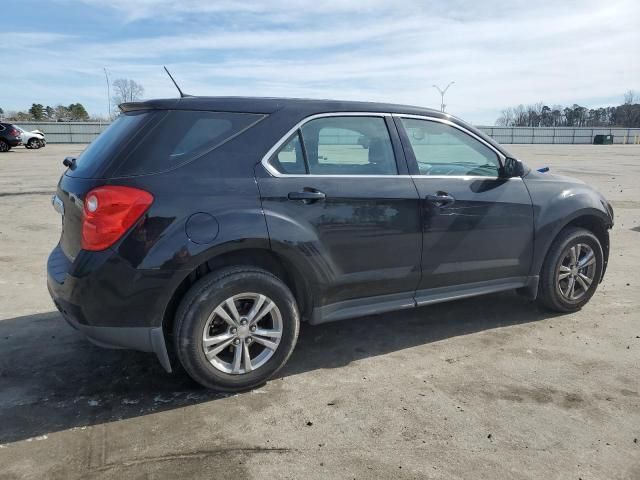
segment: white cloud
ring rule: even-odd
[[[11,38],[12,42],[12,47],[15,48],[34,47],[45,46],[54,42],[58,42],[68,40],[73,38],[73,36],[65,34],[42,32],[3,32],[3,38]]]
[[[591,101],[621,95],[629,88],[639,89],[640,63],[633,57],[635,45],[640,45],[639,12],[632,0],[613,0],[604,5],[596,0],[560,3],[547,0],[536,2],[479,2],[460,0],[437,4],[413,0],[354,2],[323,0],[302,3],[291,0],[195,2],[187,3],[164,0],[111,1],[106,4],[97,0],[83,0],[94,7],[115,10],[128,26],[158,24],[157,33],[145,33],[142,37],[100,41],[89,36],[70,38],[53,33],[5,33],[5,37],[22,43],[27,52],[37,52],[39,62],[30,62],[24,52],[11,59],[11,67],[3,76],[9,87],[0,89],[0,104],[7,104],[5,94],[16,104],[10,108],[25,108],[27,102],[51,103],[81,101],[92,111],[105,112],[103,65],[107,66],[113,78],[124,76],[136,79],[146,87],[146,97],[174,96],[175,90],[160,68],[167,63],[185,91],[205,95],[270,95],[371,100],[437,106],[441,100],[431,85],[456,81],[445,99],[451,112],[476,123],[492,123],[502,108],[515,104],[543,101],[553,104]]]
[[[386,0],[369,0],[361,1],[327,0],[304,1],[296,0],[272,0],[268,1],[252,0],[202,0],[195,2],[184,2],[172,0],[111,0],[107,2],[100,0],[82,0],[82,3],[98,7],[105,7],[113,9],[125,15],[126,21],[135,21],[157,17],[172,18],[206,14],[235,14],[253,15],[280,21],[318,15],[337,15],[347,13],[379,13],[397,10],[397,6]],[[417,7],[424,3],[420,0],[405,0],[402,5]]]

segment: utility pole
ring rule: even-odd
[[[444,90],[440,88],[436,85],[432,85],[433,87],[437,89],[441,96],[441,111],[445,113],[445,108],[446,106],[444,102],[444,97],[449,87],[455,83],[456,82],[452,81],[444,88]]]
[[[103,67],[103,68],[105,75],[107,86],[107,93],[108,105],[109,121],[111,121],[112,120],[111,109],[110,86],[109,78],[107,72],[106,67]]]

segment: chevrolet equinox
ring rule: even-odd
[[[613,224],[613,209],[601,195],[582,182],[530,169],[482,132],[447,114],[424,108],[377,103],[269,98],[188,97],[122,104],[120,117],[76,158],[68,158],[52,204],[62,217],[62,236],[48,259],[48,289],[65,320],[99,346],[153,351],[167,372],[180,363],[191,377],[206,387],[233,392],[262,384],[284,365],[294,349],[301,321],[317,324],[513,289],[555,311],[572,313],[587,303],[603,278],[609,254],[609,230]]]

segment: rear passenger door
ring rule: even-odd
[[[273,148],[260,167],[265,171],[257,175],[269,232],[273,249],[296,262],[312,286],[317,309],[341,302],[341,309],[350,307],[349,300],[365,297],[378,297],[367,303],[405,299],[408,306],[413,305],[412,297],[420,277],[421,238],[418,194],[408,172],[395,126],[390,115],[360,113],[356,114],[324,114],[311,117],[295,128]],[[323,311],[326,318],[330,308]]]

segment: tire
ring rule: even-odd
[[[182,300],[176,314],[174,329],[174,346],[178,359],[188,375],[201,385],[214,390],[230,392],[247,390],[262,385],[284,365],[292,353],[297,341],[300,321],[295,298],[289,289],[279,278],[260,268],[248,266],[237,266],[222,269],[208,274],[193,285]],[[254,325],[247,321],[260,315],[251,316],[252,308],[256,307],[258,312],[271,305],[269,301],[275,306]],[[235,318],[229,304],[230,300],[238,314]],[[249,328],[256,328],[255,332],[267,332],[265,336],[251,332]],[[265,340],[272,346],[278,341],[276,348],[266,348]],[[205,346],[205,338],[215,343]],[[259,296],[263,296],[267,299],[260,303]],[[245,349],[249,356],[248,367]],[[221,347],[220,352],[212,356]],[[279,337],[274,337],[279,330]]]
[[[34,138],[33,138],[29,140],[26,146],[28,148],[32,149],[36,149],[40,148],[40,143],[38,139]]]
[[[595,292],[602,276],[603,266],[603,253],[601,245],[597,237],[591,232],[583,228],[567,227],[560,232],[550,247],[541,272],[540,285],[537,301],[543,306],[554,311],[566,313],[579,310],[589,301]],[[572,257],[571,248],[577,256]],[[578,261],[574,262],[575,257]]]
[[[11,149],[10,148],[9,144],[5,141],[0,139],[0,152],[7,152]]]

